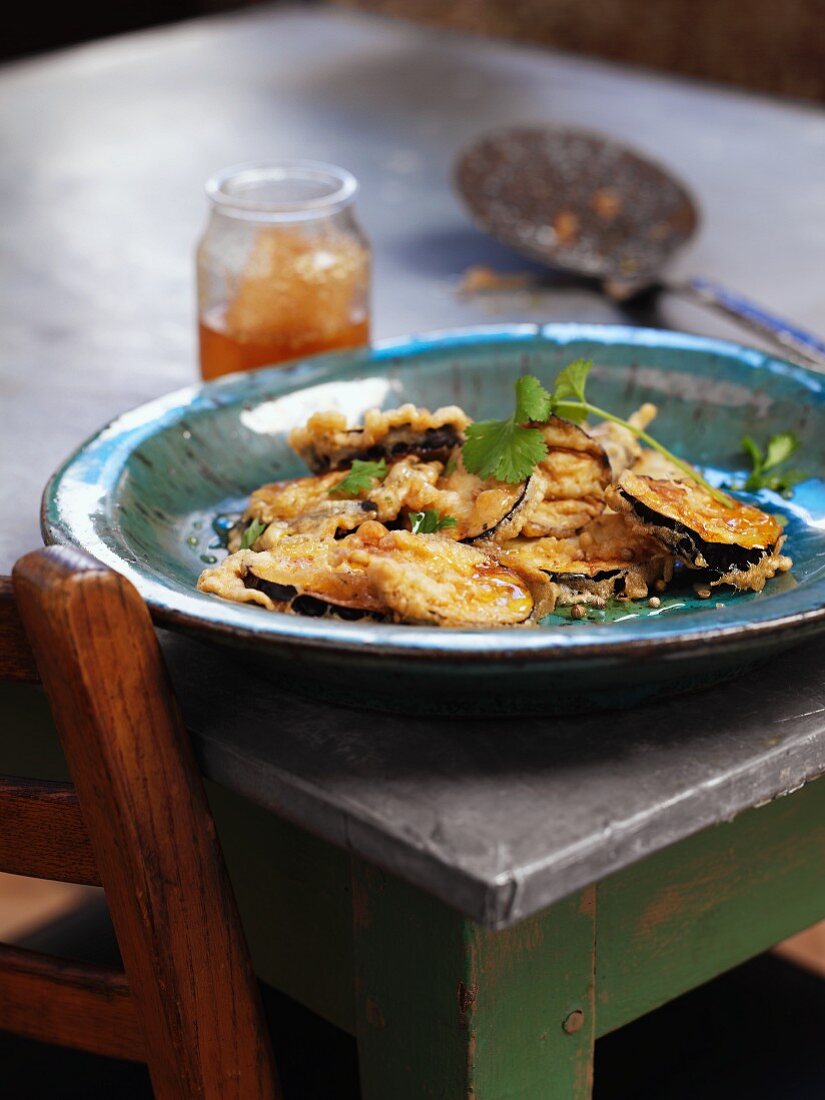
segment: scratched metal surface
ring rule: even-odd
[[[510,925],[569,893],[705,827],[731,818],[742,810],[790,792],[825,771],[825,642],[792,652],[756,674],[725,687],[628,711],[573,718],[467,720],[399,717],[321,705],[289,696],[215,649],[166,634],[164,646],[205,773],[322,836],[420,885],[479,921],[494,927]]]
[[[738,329],[689,304],[663,298],[658,311],[630,317],[583,284],[555,283],[542,293],[519,292],[466,300],[454,293],[459,276],[473,263],[519,272],[530,266],[473,228],[451,186],[455,154],[488,128],[521,124],[561,123],[606,131],[671,166],[703,204],[702,231],[672,273],[710,275],[816,330],[825,328],[825,280],[821,279],[825,224],[825,111],[599,63],[342,12],[286,8],[192,22],[0,68],[0,192],[3,196],[0,247],[6,277],[0,292],[0,572],[38,541],[37,510],[41,489],[52,470],[77,443],[124,409],[188,383],[195,377],[193,249],[203,221],[202,182],[219,166],[252,158],[301,156],[340,162],[362,179],[360,214],[375,246],[375,332],[379,337],[491,321],[632,320],[724,336],[740,336]]]
[[[6,66],[0,73],[0,184],[4,202],[0,244],[7,273],[0,300],[0,572],[38,541],[37,504],[47,475],[75,444],[115,414],[194,378],[192,249],[202,223],[201,183],[218,166],[255,157],[302,156],[339,161],[362,179],[361,213],[376,252],[375,329],[378,336],[485,321],[628,320],[628,316],[581,284],[467,300],[454,293],[459,276],[471,263],[522,271],[525,265],[471,227],[450,187],[454,153],[488,127],[560,121],[612,132],[671,165],[703,202],[703,230],[673,273],[712,275],[814,328],[825,327],[825,284],[820,276],[825,233],[825,112],[543,52],[469,39],[340,12],[258,9]],[[784,658],[771,670],[709,695],[618,716],[506,723],[381,718],[294,701],[195,642],[172,637],[165,643],[208,773],[332,840],[387,866],[493,926],[510,923],[583,884],[713,822],[793,788],[825,767],[825,700],[821,682],[822,646]],[[688,305],[666,299],[640,321],[728,336],[738,330]]]

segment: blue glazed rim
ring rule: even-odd
[[[596,630],[575,630],[551,627],[533,630],[415,627],[376,623],[349,623],[274,614],[255,616],[247,606],[231,604],[193,590],[190,594],[171,587],[144,563],[131,559],[128,549],[118,541],[116,522],[100,533],[88,508],[93,495],[98,506],[113,492],[129,455],[156,431],[170,426],[193,410],[280,396],[332,379],[340,369],[363,363],[366,374],[388,363],[434,351],[452,352],[478,343],[512,345],[545,341],[556,347],[578,342],[695,351],[731,358],[748,368],[791,378],[825,406],[825,376],[751,348],[724,340],[676,332],[616,325],[555,323],[472,326],[386,340],[356,351],[316,356],[289,366],[246,372],[181,389],[128,411],[107,424],[73,452],[50,478],[43,493],[41,527],[45,543],[78,546],[125,576],[138,588],[158,625],[260,645],[268,649],[325,651],[377,657],[408,657],[420,660],[535,662],[602,658],[628,660],[656,655],[671,658],[706,647],[757,649],[768,637],[796,632],[793,641],[825,628],[825,577],[762,601],[747,601],[716,610],[710,623],[703,616],[630,620]]]

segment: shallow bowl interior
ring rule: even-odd
[[[763,439],[780,430],[794,430],[801,440],[798,464],[814,476],[825,470],[825,433],[822,429],[825,385],[821,376],[747,348],[699,337],[614,326],[522,325],[428,335],[226,379],[173,394],[124,415],[85,444],[55,475],[44,497],[44,530],[47,540],[78,544],[134,580],[160,621],[304,662],[314,654],[426,661],[446,655],[463,667],[480,660],[512,668],[514,662],[652,657],[650,646],[682,650],[740,639],[744,661],[745,635],[777,638],[798,620],[809,629],[820,621],[825,601],[825,485],[819,476],[807,477],[789,502],[765,492],[761,505],[785,515],[794,572],[771,583],[760,596],[722,595],[700,602],[689,590],[669,599],[655,613],[641,605],[580,622],[552,615],[539,630],[446,630],[310,620],[229,604],[193,590],[199,571],[222,555],[215,518],[240,512],[251,489],[265,482],[306,472],[285,441],[289,430],[317,410],[337,408],[356,421],[370,407],[391,407],[407,401],[430,407],[456,403],[476,418],[503,416],[512,408],[512,383],[522,373],[533,373],[548,381],[573,357],[594,358],[589,391],[598,404],[625,415],[646,400],[658,404],[655,435],[677,453],[706,468],[711,478],[721,482],[743,472],[742,435]]]

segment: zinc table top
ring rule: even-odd
[[[466,719],[393,715],[320,704],[288,693],[238,659],[215,648],[167,635],[164,648],[205,773],[305,828],[417,884],[487,926],[506,927],[557,900],[683,838],[796,788],[825,771],[825,642],[787,653],[768,667],[728,685],[623,711],[564,717]]]

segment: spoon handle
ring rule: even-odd
[[[790,352],[810,365],[825,371],[825,341],[817,337],[794,324],[767,311],[762,307],[740,296],[709,280],[696,277],[683,283],[669,284],[669,289],[674,290],[721,312],[771,340],[782,349]]]

